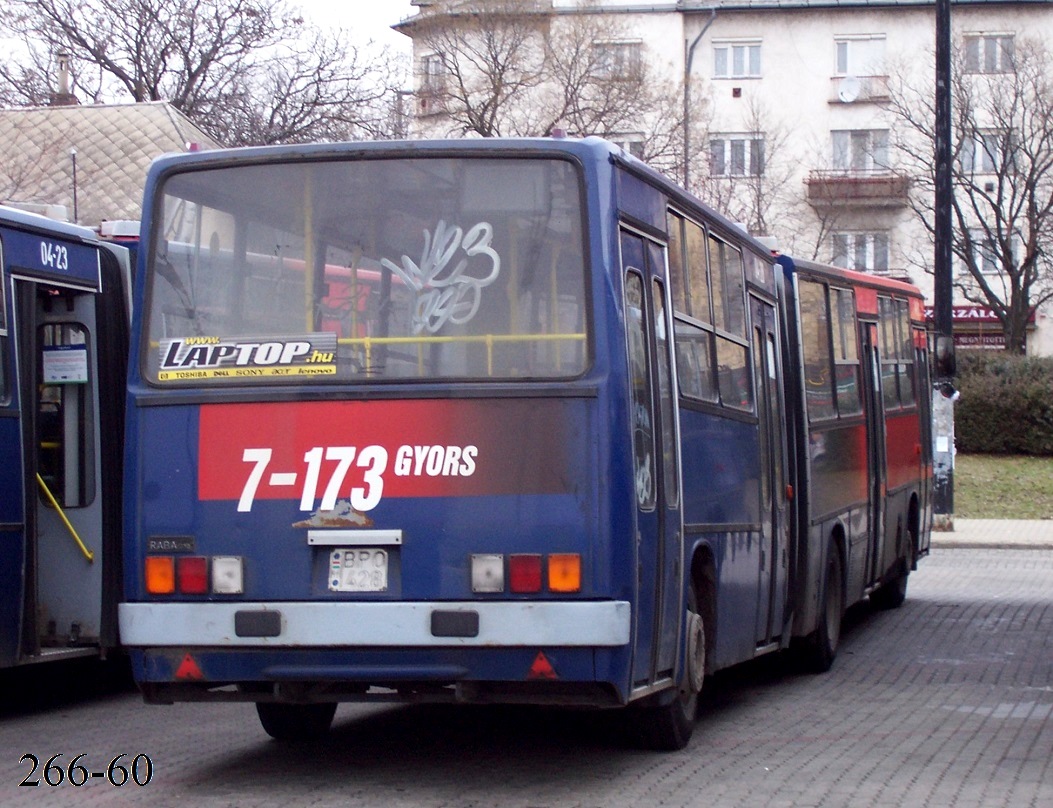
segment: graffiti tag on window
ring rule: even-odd
[[[403,254],[400,265],[387,259],[382,259],[382,265],[397,275],[415,295],[412,319],[413,333],[436,333],[447,323],[464,324],[474,317],[480,307],[482,289],[491,284],[500,274],[500,257],[492,247],[493,229],[489,222],[480,222],[466,232],[460,227],[450,226],[440,219],[433,233],[424,232],[424,245],[419,263]]]

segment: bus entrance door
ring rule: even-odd
[[[885,424],[878,328],[875,324],[865,324],[863,328],[865,340],[866,375],[869,381],[867,385],[865,406],[868,455],[869,536],[866,581],[873,581],[880,572],[881,554],[884,543],[887,476]]]
[[[99,394],[96,367],[97,348],[94,293],[19,280],[15,285],[18,317],[19,384],[23,418],[25,530],[25,565],[21,656],[43,658],[98,653],[102,604],[102,506],[100,492]]]
[[[665,267],[664,248],[634,233],[623,231],[621,239],[622,263],[624,269],[633,432],[636,505],[637,602],[635,612],[635,638],[632,679],[634,688],[644,687],[673,677],[684,602],[681,584],[683,576],[677,424],[672,369],[670,313],[661,276]]]
[[[759,421],[761,523],[762,533],[756,640],[759,647],[770,643],[782,633],[787,595],[788,555],[788,527],[786,489],[786,459],[784,411],[781,397],[784,387],[781,376],[774,305],[751,295],[755,383]]]

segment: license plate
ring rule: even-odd
[[[329,573],[328,590],[338,592],[385,592],[388,586],[388,551],[377,548],[342,548],[331,551]]]

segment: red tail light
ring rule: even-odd
[[[207,558],[202,556],[186,556],[177,558],[176,573],[178,591],[185,594],[207,594],[209,589],[208,568]]]
[[[541,591],[542,583],[542,555],[526,554],[509,555],[509,588],[512,593],[535,593]]]

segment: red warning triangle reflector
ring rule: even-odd
[[[551,664],[543,652],[539,652],[532,664],[527,675],[527,680],[555,680],[559,678]]]
[[[193,659],[190,654],[186,654],[175,672],[175,679],[192,680],[200,680],[204,679],[204,675],[198,665]]]

